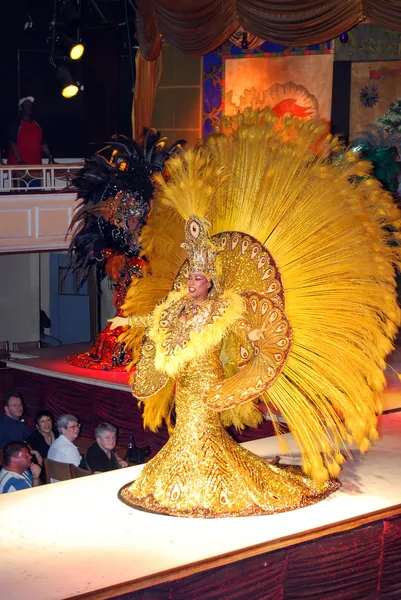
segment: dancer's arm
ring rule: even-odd
[[[244,341],[255,342],[260,340],[264,338],[266,326],[264,322],[262,326],[263,327],[250,330],[250,323],[245,318],[241,318],[234,322],[234,323],[231,327],[231,329],[238,337]]]
[[[247,337],[251,342],[255,342],[260,340],[264,338],[265,334],[265,330],[266,326],[263,322],[262,328],[256,329],[253,330],[249,332]]]
[[[118,327],[122,327],[127,326],[139,328],[144,327],[148,327],[152,325],[153,319],[153,313],[141,315],[132,315],[128,317],[123,317],[117,316],[112,319],[107,320],[110,324],[110,329],[112,330]]]

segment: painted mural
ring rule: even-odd
[[[333,63],[333,51],[331,42],[302,49],[288,48],[266,41],[261,47],[251,50],[243,50],[232,44],[227,43],[203,57],[204,78],[203,83],[203,132],[205,136],[213,131],[218,125],[223,114],[233,114],[239,109],[248,106],[259,107],[268,105],[279,115],[290,112],[304,118],[318,117],[330,122]]]
[[[289,113],[301,118],[309,119],[316,118],[330,123],[333,69],[333,55],[329,54],[315,55],[271,57],[266,56],[254,57],[246,57],[241,60],[236,60],[231,57],[224,62],[225,69],[223,101],[222,107],[224,114],[229,116],[248,107],[259,109],[268,106],[279,117]]]
[[[387,113],[392,103],[401,97],[401,61],[377,61],[373,62],[361,62],[352,64],[351,79],[350,118],[350,139],[354,139],[357,133],[365,129],[370,124],[376,122],[377,119]]]

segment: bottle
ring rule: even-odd
[[[134,461],[135,444],[132,434],[131,436],[130,434],[129,439],[127,446],[127,450],[125,460],[129,463],[135,462]]]

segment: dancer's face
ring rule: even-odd
[[[189,275],[188,282],[188,290],[189,294],[195,301],[199,302],[203,302],[207,297],[211,286],[211,282],[201,273],[194,273]]]

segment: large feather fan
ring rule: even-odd
[[[381,410],[380,395],[385,383],[383,371],[400,321],[400,310],[397,303],[395,273],[401,262],[400,240],[401,214],[391,197],[371,175],[372,166],[353,151],[347,152],[321,123],[300,121],[294,118],[277,119],[269,110],[247,112],[223,123],[223,133],[210,136],[204,144],[168,161],[164,177],[157,175],[156,209],[152,212],[142,235],[142,247],[151,262],[156,285],[151,286],[151,278],[136,279],[131,287],[124,308],[127,314],[149,310],[171,286],[184,258],[180,245],[184,240],[183,226],[190,213],[209,220],[211,236],[230,231],[241,231],[255,238],[273,255],[283,284],[285,311],[293,330],[293,347],[282,374],[262,396],[266,404],[283,415],[302,453],[304,470],[319,481],[337,473],[349,445],[355,441],[363,452],[377,438],[376,417]],[[158,397],[158,424],[171,408],[167,400]],[[152,428],[151,416],[155,414],[151,396],[145,403],[145,423]]]

